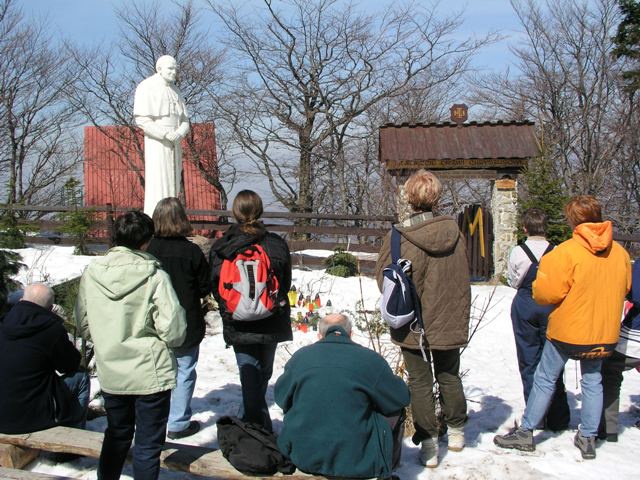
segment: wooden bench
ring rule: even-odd
[[[4,480],[6,479],[11,480],[73,480],[72,477],[60,476],[22,470],[17,470],[12,468],[8,468],[0,467],[0,478]]]
[[[95,458],[99,458],[103,439],[103,433],[64,427],[56,427],[49,429],[28,434],[0,434],[0,444],[9,444],[20,448],[40,450],[44,451],[72,453]],[[246,479],[246,476],[236,470],[223,456],[221,451],[205,447],[166,442],[161,457],[161,466],[170,469],[209,477],[213,479],[227,479],[231,480]],[[291,480],[308,480],[321,477],[315,477],[300,473],[291,475],[285,477]],[[26,478],[38,478],[36,477],[22,477]]]

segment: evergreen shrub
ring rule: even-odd
[[[325,262],[326,267],[326,272],[329,274],[340,277],[349,277],[357,275],[358,271],[358,265],[356,257],[341,248],[333,249],[335,253],[327,258]]]

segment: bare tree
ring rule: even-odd
[[[541,149],[554,163],[557,174],[563,178],[569,191],[573,193],[603,194],[607,191],[622,144],[621,125],[629,120],[621,107],[625,100],[620,81],[622,63],[612,55],[613,47],[611,38],[619,19],[616,0],[596,0],[592,2],[577,0],[510,0],[525,32],[523,45],[512,49],[518,60],[517,71],[485,76],[476,81],[476,101],[500,116],[518,120],[528,118],[537,122]]]
[[[287,4],[264,0],[264,9],[247,15],[228,1],[225,6],[207,0],[211,7],[228,29],[226,44],[241,62],[238,73],[219,100],[219,115],[230,127],[243,151],[250,156],[259,172],[266,175],[273,195],[288,209],[295,212],[312,212],[317,210],[314,187],[318,174],[334,167],[338,163],[348,168],[345,155],[348,139],[360,135],[355,120],[380,102],[401,96],[411,89],[424,92],[446,84],[466,70],[474,52],[493,37],[459,40],[454,36],[461,17],[438,18],[435,6],[424,8],[415,5],[393,6],[378,15],[359,13],[353,5],[333,0],[293,0]],[[345,181],[341,179],[335,186],[343,188]]]
[[[188,107],[191,122],[213,122],[213,97],[221,76],[222,53],[211,45],[209,32],[202,29],[199,12],[191,0],[181,4],[175,3],[172,10],[164,10],[165,5],[158,2],[147,4],[130,2],[115,12],[120,26],[120,42],[116,51],[99,46],[90,51],[73,50],[75,59],[82,67],[83,74],[78,76],[76,86],[80,94],[77,103],[92,124],[96,126],[118,146],[118,154],[129,169],[136,172],[141,185],[145,184],[139,166],[144,164],[143,142],[133,122],[133,96],[137,84],[155,71],[155,62],[160,55],[168,54],[176,58],[180,66],[177,83],[183,94]],[[235,170],[232,164],[225,161],[228,157],[224,156],[216,160],[212,151],[203,150],[204,146],[212,143],[200,136],[214,131],[192,129],[187,138],[188,157],[205,179],[220,192],[223,208],[227,203],[227,193],[235,177]],[[120,129],[104,129],[103,125],[117,125]],[[218,151],[227,151],[221,145],[218,137]],[[127,158],[132,150],[137,158]]]
[[[80,149],[72,130],[78,126],[78,117],[67,95],[77,71],[72,61],[49,34],[43,22],[39,23],[27,19],[11,0],[5,0],[0,3],[0,132],[0,180],[5,193],[4,201],[8,203],[45,203],[53,199],[55,190],[64,183],[65,177],[73,172],[80,159]]]

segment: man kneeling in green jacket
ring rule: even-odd
[[[298,350],[286,364],[283,375],[277,380],[275,387],[275,401],[284,411],[284,426],[278,440],[279,449],[301,470],[307,473],[335,477],[362,478],[389,478],[399,459],[402,431],[403,408],[410,403],[409,389],[402,379],[394,375],[386,360],[375,352],[351,341],[351,322],[345,315],[331,313],[319,321],[319,342]],[[393,431],[388,417],[396,417]]]
[[[107,425],[98,466],[98,480],[119,479],[135,430],[135,445],[133,457],[134,479],[157,479],[159,475],[160,454],[164,444],[172,390],[176,384],[176,362],[171,347],[179,347],[184,340],[186,328],[185,313],[179,302],[168,275],[155,257],[144,252],[154,232],[153,220],[142,212],[129,212],[116,219],[114,226],[114,242],[116,246],[88,266],[81,279],[75,310],[76,321],[84,338],[93,342],[96,356],[97,371],[107,411]]]

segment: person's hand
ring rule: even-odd
[[[170,131],[165,134],[165,139],[166,139],[171,142],[175,142],[179,137],[178,133],[174,131]]]

